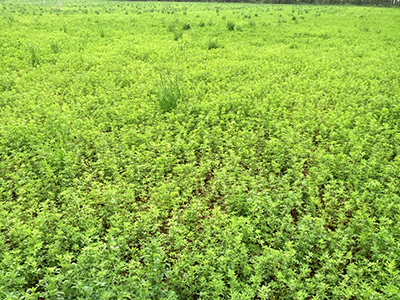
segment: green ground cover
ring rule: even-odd
[[[399,299],[400,291],[400,41],[400,9],[387,8],[217,4],[62,1],[63,10],[58,13],[56,3],[2,1],[0,5],[0,299]]]

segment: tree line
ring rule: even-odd
[[[211,0],[213,1],[205,0],[190,0],[190,2],[210,2],[233,3],[250,3],[273,4],[310,4],[333,5],[347,5],[370,6],[396,6],[400,7],[400,0]],[[173,0],[173,2],[189,2],[186,0]],[[163,1],[170,2],[168,0],[159,0]],[[136,1],[134,0],[127,0],[130,1]]]

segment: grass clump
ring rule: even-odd
[[[235,28],[235,23],[231,21],[228,21],[227,23],[227,27],[229,31],[233,31]]]
[[[216,49],[221,48],[221,46],[217,39],[213,38],[215,39],[212,39],[208,40],[207,46],[208,50]]]
[[[33,66],[31,67],[36,67],[40,65],[40,61],[39,57],[38,48],[34,45],[28,43],[28,57],[29,63]]]
[[[51,41],[50,47],[53,53],[57,54],[57,53],[61,52],[61,46],[59,42],[55,41],[53,41],[52,43]]]
[[[179,83],[177,78],[174,79],[166,76],[167,75],[160,74],[161,81],[161,85],[160,90],[158,97],[158,106],[160,110],[164,113],[173,111],[177,106],[183,99],[183,90]]]
[[[183,37],[183,30],[176,30],[173,32],[174,38],[174,40],[177,41]]]
[[[104,38],[105,37],[105,33],[104,29],[100,27],[99,30],[99,34],[101,38]]]
[[[191,27],[190,23],[186,23],[182,25],[182,29],[185,30],[189,30]]]

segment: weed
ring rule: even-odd
[[[38,49],[35,45],[31,44],[28,43],[28,57],[30,64],[34,67],[36,67],[40,65],[40,61],[39,56]]]
[[[213,38],[208,40],[207,45],[208,50],[217,49],[217,48],[221,48],[221,46],[217,39]]]
[[[7,15],[4,17],[8,24],[11,25],[15,22],[15,19],[13,15]]]
[[[10,78],[10,76],[2,76],[0,73],[0,92],[9,91],[15,86],[15,82],[14,78]]]
[[[183,30],[176,30],[173,32],[174,36],[174,40],[177,41],[182,38],[183,34]]]
[[[105,36],[105,32],[103,28],[101,26],[99,29],[99,34],[101,38],[104,38]]]
[[[55,41],[53,41],[52,43],[51,41],[50,47],[53,52],[54,54],[55,52],[55,54],[60,52],[61,50],[61,46],[59,42]]]
[[[164,74],[160,74],[160,81],[161,79],[160,87],[160,91],[158,97],[158,106],[160,110],[164,113],[166,112],[170,112],[175,109],[178,105],[183,99],[183,90],[178,81],[177,78],[174,79]]]
[[[190,23],[186,23],[182,25],[182,30],[189,30],[191,27]]]
[[[231,21],[228,21],[226,25],[229,31],[233,31],[235,27],[235,23]]]
[[[170,23],[169,25],[168,23],[167,30],[170,32],[174,32],[174,31],[176,27],[176,23]]]

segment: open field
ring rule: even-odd
[[[62,1],[63,10],[58,13],[56,3],[2,1],[0,5],[0,299],[366,299],[400,299],[400,9],[388,8],[272,5]]]

